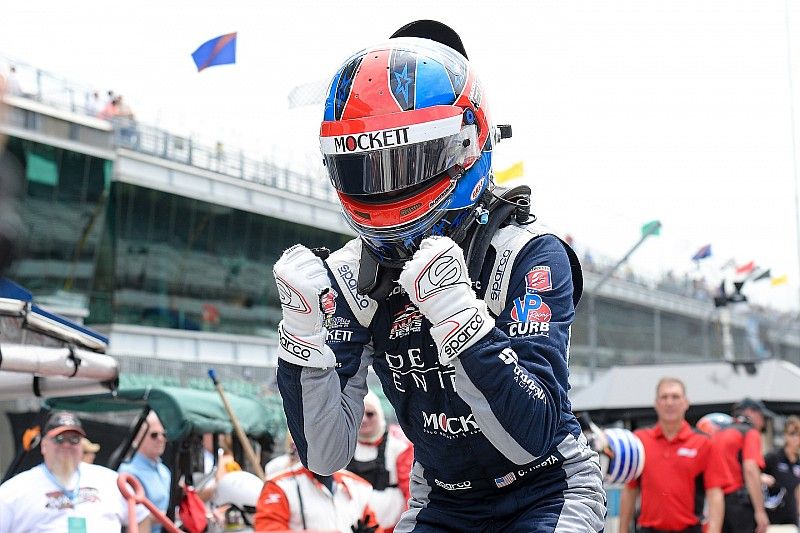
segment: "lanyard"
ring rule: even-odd
[[[42,467],[47,477],[70,501],[70,502],[74,504],[80,488],[80,466],[77,470],[77,481],[74,490],[69,490],[65,488],[48,468],[45,463],[42,463]]]

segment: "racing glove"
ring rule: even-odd
[[[411,300],[431,323],[431,334],[438,348],[439,360],[444,365],[448,364],[465,350],[487,335],[494,326],[494,321],[489,314],[485,302],[477,298],[472,288],[462,250],[451,238],[434,236],[424,239],[411,260],[405,263],[398,281],[408,294]]]
[[[274,266],[273,271],[279,294],[283,316],[278,328],[280,345],[278,351],[278,356],[288,362],[302,366],[318,368],[329,368],[335,365],[335,355],[326,344],[327,330],[323,326],[324,315],[320,306],[320,296],[331,288],[331,283],[322,260],[303,245],[298,244],[286,250]]]

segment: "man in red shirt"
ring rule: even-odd
[[[723,533],[765,533],[769,524],[768,517],[764,508],[760,477],[761,472],[765,466],[761,444],[761,432],[765,424],[765,417],[771,417],[775,415],[767,408],[762,401],[746,398],[734,407],[735,424],[722,429],[714,435],[714,440],[730,472],[730,481],[723,488],[725,496],[725,514],[723,528]]]
[[[645,451],[645,465],[640,477],[630,482],[624,488],[621,500],[619,531],[629,531],[638,492],[641,491],[641,511],[638,523],[640,533],[701,533],[702,508],[697,508],[696,490],[699,484],[697,479],[702,476],[708,507],[707,533],[720,533],[724,510],[724,501],[722,488],[728,481],[727,471],[710,438],[706,435],[693,429],[685,420],[685,414],[689,406],[684,384],[676,378],[663,377],[656,387],[655,409],[659,420],[653,428],[639,429],[635,433],[643,443]]]

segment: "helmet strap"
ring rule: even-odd
[[[366,244],[362,242],[362,249],[359,267],[358,284],[358,293],[367,296],[376,301],[382,301],[386,299],[393,288],[399,275],[401,269],[388,266],[381,264],[373,254]]]

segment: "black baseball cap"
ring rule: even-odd
[[[74,431],[85,437],[86,435],[79,418],[73,413],[68,411],[57,411],[52,414],[47,421],[44,427],[44,433],[46,437],[54,437],[59,434],[69,431]]]
[[[747,397],[745,398],[734,406],[734,413],[740,413],[747,409],[752,409],[761,412],[764,417],[776,418],[777,414],[767,408],[763,401]]]

